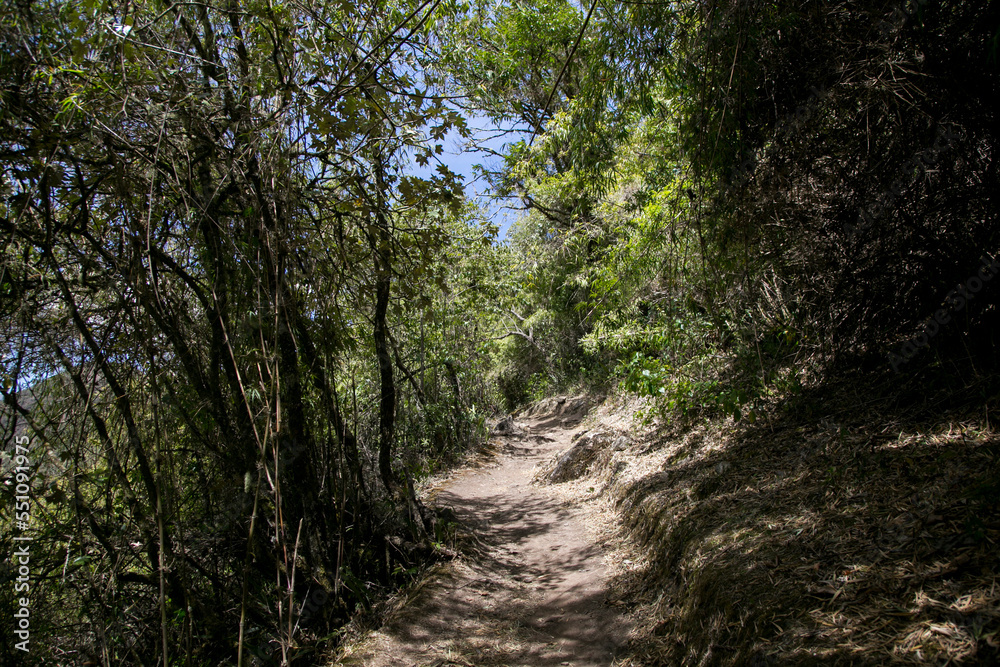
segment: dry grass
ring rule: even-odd
[[[854,390],[841,387],[805,402],[822,408],[782,413],[776,410],[755,425],[716,421],[656,429],[642,428],[631,420],[638,402],[617,399],[598,407],[581,427],[630,436],[629,446],[601,448],[590,466],[591,476],[549,488],[569,504],[586,501],[590,527],[607,548],[613,594],[608,603],[630,612],[635,623],[631,652],[620,667],[647,665],[996,664],[1000,658],[1000,584],[998,575],[1000,436],[964,412],[933,419],[908,417],[876,400],[860,407]],[[485,609],[465,640],[449,645],[448,664],[532,664],[515,660],[521,627],[498,610]],[[465,535],[460,550],[471,557],[453,566],[481,568],[472,580],[485,583],[496,571],[489,548]],[[493,446],[470,458],[473,466],[491,466],[499,449]],[[389,606],[398,611],[403,600],[421,593],[416,588]],[[424,488],[431,496],[440,479]]]
[[[646,432],[627,452],[603,451],[598,476],[566,486],[564,492],[594,497],[594,519],[618,550],[611,558],[621,604],[631,607],[641,623],[630,664],[750,665],[789,664],[996,664],[1000,625],[997,490],[1000,436],[963,414],[921,423],[891,413],[880,403],[859,411],[847,389],[823,396],[825,419],[774,413],[769,424],[704,423],[669,433]],[[615,430],[626,428],[619,405],[598,416]],[[615,517],[625,525],[615,534]]]

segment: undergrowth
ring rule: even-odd
[[[1000,438],[987,416],[996,409],[997,396],[983,385],[959,395],[943,392],[901,405],[899,380],[856,375],[783,393],[754,424],[720,410],[706,417],[668,422],[647,431],[639,452],[611,455],[601,470],[642,566],[619,574],[612,586],[625,590],[644,621],[631,665],[902,664],[995,664],[1000,657],[1000,589],[997,585],[1000,487]],[[636,388],[656,387],[660,379],[641,357],[633,360],[631,382]]]

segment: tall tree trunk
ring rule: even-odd
[[[376,185],[376,195],[375,228],[369,238],[373,253],[376,282],[376,304],[374,316],[373,336],[379,371],[380,385],[379,429],[379,473],[385,487],[393,495],[398,488],[398,481],[392,468],[392,451],[395,429],[396,392],[392,361],[390,354],[386,319],[391,289],[391,267],[388,255],[391,251],[391,243],[386,212],[384,166],[380,155],[375,159]]]

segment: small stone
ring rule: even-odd
[[[616,438],[613,444],[613,451],[623,451],[628,448],[628,446],[632,444],[632,441],[626,436],[620,436]]]

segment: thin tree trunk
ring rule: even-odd
[[[381,155],[376,160],[376,192],[375,231],[369,238],[373,252],[376,277],[376,304],[374,318],[373,336],[379,371],[380,385],[379,429],[379,473],[386,488],[392,495],[398,490],[398,481],[392,468],[392,452],[395,428],[396,392],[392,361],[389,348],[387,324],[386,320],[391,290],[391,269],[388,257],[391,240],[389,236],[384,194],[385,186]]]

